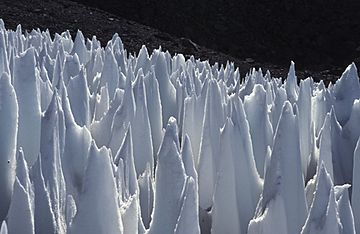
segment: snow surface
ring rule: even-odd
[[[80,233],[113,234],[120,233],[187,234],[210,233],[218,234],[305,233],[351,233],[360,232],[360,85],[356,64],[349,65],[335,85],[325,86],[323,82],[315,83],[311,77],[297,83],[295,64],[291,63],[287,79],[272,78],[270,72],[252,69],[242,78],[233,63],[221,65],[169,53],[159,49],[149,52],[144,45],[137,55],[128,54],[120,38],[116,33],[104,48],[96,38],[87,41],[79,30],[74,40],[68,31],[51,37],[48,31],[35,30],[23,33],[20,25],[15,31],[0,28],[0,208],[1,234],[34,233]]]

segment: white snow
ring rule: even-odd
[[[360,231],[360,139],[359,137],[354,153],[354,167],[353,174],[352,195],[352,203],[355,226],[356,231]]]
[[[286,80],[271,77],[270,71],[251,69],[243,78],[233,63],[213,64],[180,54],[172,55],[159,49],[152,51],[143,46],[137,55],[129,54],[116,33],[104,48],[95,37],[87,41],[79,30],[74,40],[68,31],[51,37],[49,31],[34,30],[23,34],[20,25],[15,31],[7,30],[0,19],[0,209],[1,233],[82,233],[111,234],[121,233],[186,234],[212,233],[216,234],[307,233],[354,233],[360,230],[360,83],[355,63],[349,65],[335,85],[325,86],[324,82],[315,82],[311,77],[298,82],[293,61]]]
[[[223,156],[219,163],[218,177],[215,189],[213,201],[212,212],[212,233],[241,233],[239,218],[239,211],[237,206],[235,180],[234,164],[232,155],[233,155],[231,144],[231,138],[233,134],[232,132],[234,127],[230,119],[228,119],[222,132],[221,139],[221,154]]]
[[[13,189],[13,185],[15,180],[16,157],[16,153],[18,126],[18,106],[16,94],[14,88],[10,82],[10,77],[4,72],[0,79],[0,149],[0,158],[1,162],[0,167],[0,188],[1,192],[0,213],[0,219],[5,219],[10,203]]]
[[[268,146],[272,146],[273,136],[273,129],[269,119],[266,98],[266,92],[262,85],[256,84],[251,94],[245,97],[244,103],[244,107],[250,127],[250,132],[253,145],[253,149],[256,166],[259,174],[263,179],[264,175],[265,158]]]
[[[259,224],[265,228],[270,228],[262,225],[272,225],[267,223],[265,210],[269,208],[270,204],[274,203],[273,207],[277,209],[279,208],[284,209],[284,216],[286,216],[286,221],[287,233],[299,233],[306,217],[307,209],[307,205],[305,201],[304,182],[301,166],[301,162],[298,135],[298,127],[295,121],[297,120],[292,108],[290,102],[286,101],[283,108],[275,135],[274,140],[274,145],[270,160],[270,164],[266,171],[264,182],[264,187],[262,196],[257,208],[258,210],[254,222],[258,223],[257,219],[262,216],[265,216]]]
[[[109,154],[109,150],[104,147],[98,150],[94,141],[92,141],[89,153],[89,158],[87,168],[85,173],[83,189],[80,194],[77,212],[69,229],[70,233],[123,233],[123,225],[121,219],[119,207],[117,200],[117,191],[115,185],[115,180],[111,165]],[[101,195],[97,193],[101,191]]]
[[[337,212],[337,205],[335,200],[335,196],[333,184],[330,176],[326,170],[325,164],[322,161],[318,171],[317,178],[316,187],[313,201],[310,208],[309,213],[304,226],[301,231],[302,234],[313,233],[343,233],[343,228],[338,215],[341,214]]]
[[[37,85],[39,77],[37,76],[35,64],[35,52],[34,48],[28,48],[25,52],[20,54],[15,58],[14,69],[14,83],[13,83],[16,93],[19,110],[17,142],[18,147],[22,146],[28,163],[31,167],[34,164],[39,153],[40,145],[41,120],[40,105],[38,85]]]
[[[14,184],[14,190],[12,198],[10,207],[8,213],[8,233],[13,234],[11,233],[17,234],[15,233],[33,234],[35,230],[34,229],[34,219],[33,215],[31,202],[30,195],[26,190],[20,183],[17,177]],[[18,224],[19,220],[21,220],[21,225]]]

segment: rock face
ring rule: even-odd
[[[187,59],[181,54],[173,55],[160,49],[149,52],[143,46],[138,55],[128,54],[119,36],[115,34],[104,49],[95,38],[86,41],[79,30],[73,42],[68,32],[51,37],[49,32],[34,31],[23,34],[20,25],[16,31],[7,30],[0,19],[0,183],[0,209],[1,233],[94,233],[98,234],[117,233],[133,234],[158,233],[196,234],[203,233],[354,233],[359,224],[359,154],[360,85],[355,64],[349,66],[335,85],[327,87],[308,78],[298,86],[295,65],[291,63],[287,79],[272,78],[269,71],[264,75],[261,70],[251,69],[242,80],[239,71],[232,63],[211,65],[208,61],[197,60],[193,57]]]

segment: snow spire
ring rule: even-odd
[[[86,127],[81,127],[76,124],[69,109],[69,104],[66,96],[63,95],[62,99],[65,117],[66,126],[65,135],[64,151],[63,153],[62,160],[64,177],[66,182],[66,187],[67,193],[72,195],[77,202],[78,194],[81,190],[83,184],[83,180],[88,159],[88,155],[92,137],[89,131]]]
[[[18,134],[18,108],[17,97],[14,88],[10,82],[10,77],[4,72],[0,78],[0,140],[0,161],[1,159],[0,167],[0,188],[1,192],[0,213],[0,220],[4,220],[8,209],[10,204],[11,196],[13,189],[13,184],[15,180],[16,158],[17,132]]]
[[[31,196],[32,200],[33,198],[33,190],[32,188],[30,179],[28,166],[26,162],[22,148],[20,147],[21,148],[17,151],[16,160],[17,163],[16,168],[16,176],[19,181],[19,182],[24,188]]]
[[[65,215],[66,195],[66,188],[64,176],[62,170],[62,166],[60,154],[59,135],[59,121],[57,92],[54,92],[52,100],[42,118],[41,123],[41,141],[40,148],[42,168],[42,172],[44,177],[44,181],[49,193],[52,211],[54,213],[57,231],[60,233],[64,233],[66,229],[64,215]]]
[[[159,90],[159,85],[157,79],[156,79],[154,70],[151,70],[148,74],[144,79],[146,97],[148,114],[151,130],[151,134],[153,145],[153,153],[154,159],[157,154],[163,137],[163,131],[162,112],[162,108]]]
[[[122,220],[124,233],[132,233],[137,234],[139,230],[139,222],[141,226],[141,222],[142,223],[141,219],[139,220],[140,216],[139,212],[140,212],[139,206],[138,193],[135,193],[129,197],[125,200],[121,207],[122,212],[121,213]]]
[[[250,221],[248,228],[248,234],[270,234],[274,233],[281,234],[288,234],[287,223],[287,217],[285,213],[284,203],[282,195],[277,195],[270,201],[264,210]]]
[[[126,85],[123,99],[121,105],[117,109],[115,113],[112,121],[111,130],[111,136],[110,141],[108,145],[114,155],[118,151],[125,136],[127,129],[127,125],[133,121],[135,114],[135,110],[136,106],[135,101],[131,80],[128,76],[126,80]]]
[[[184,141],[182,144],[181,154],[182,160],[184,164],[185,171],[187,175],[192,177],[195,183],[196,193],[197,195],[198,193],[198,175],[195,166],[194,161],[194,157],[192,152],[191,143],[189,138],[186,134],[184,140]]]
[[[331,146],[332,159],[334,178],[334,184],[343,184],[345,183],[344,176],[344,170],[346,170],[343,164],[344,164],[343,156],[342,151],[343,140],[342,135],[342,128],[336,118],[334,106],[333,105],[330,111],[331,131],[331,141],[334,142]]]
[[[120,164],[118,163],[121,158],[124,165],[124,180],[125,184],[122,186],[125,186],[125,191],[126,189],[128,194],[127,194],[126,198],[133,195],[138,192],[137,174],[136,173],[133,152],[132,131],[132,130],[131,126],[129,126],[124,140],[117,154],[116,155],[114,160],[116,165]]]
[[[96,146],[94,141],[92,141],[89,154],[88,167],[87,165],[84,181],[83,189],[80,195],[76,214],[74,218],[71,226],[68,230],[69,233],[123,233],[123,226],[121,220],[117,198],[117,194],[114,176],[111,166],[109,152],[105,147],[98,149]],[[101,196],[97,196],[99,191],[101,191]]]
[[[43,175],[41,158],[40,154],[37,158],[37,160],[32,168],[33,181],[34,187],[34,192],[36,195],[34,201],[34,211],[35,229],[35,233],[45,233],[49,232],[54,233],[56,232],[56,224],[55,217],[53,211],[51,207],[51,202],[49,193],[45,183]]]
[[[244,107],[247,117],[250,129],[250,133],[252,141],[253,147],[254,156],[256,164],[257,169],[259,173],[260,177],[264,178],[264,166],[265,158],[268,146],[272,147],[273,129],[269,119],[266,100],[266,92],[262,85],[256,84],[254,87],[253,91],[249,96],[245,96]]]
[[[356,231],[360,231],[360,137],[357,142],[355,150],[353,156],[354,160],[353,169],[352,193],[352,197],[351,198],[354,218],[355,224],[355,229]]]
[[[338,215],[340,219],[340,223],[342,224],[343,228],[343,233],[346,233],[355,234],[355,228],[353,212],[351,207],[348,190],[351,186],[349,184],[345,184],[343,185],[334,187],[335,196],[336,198]]]
[[[64,83],[68,86],[69,80],[72,78],[70,77],[74,77],[78,75],[81,69],[81,66],[78,55],[77,54],[71,55],[66,54],[65,56],[63,70],[62,69],[63,75],[62,73]]]
[[[342,129],[342,138],[344,139],[341,152],[342,154],[341,159],[342,157],[341,163],[343,170],[344,182],[351,183],[353,174],[352,170],[353,168],[354,150],[357,144],[360,134],[360,127],[359,123],[360,115],[360,100],[356,99],[353,103],[350,117],[348,121]]]
[[[215,189],[213,200],[213,204],[211,213],[212,215],[212,225],[211,232],[216,234],[217,233],[237,233],[242,234],[239,219],[240,221],[239,213],[236,196],[236,187],[232,186],[235,184],[235,179],[234,162],[231,142],[234,137],[233,130],[234,126],[229,118],[227,120],[221,134],[221,154],[222,156],[219,161],[219,166],[217,179]]]
[[[196,124],[199,123],[203,123],[204,110],[204,106],[202,106],[202,100],[206,100],[206,94],[202,95],[198,97],[194,94],[185,98],[184,103],[184,114],[183,119],[182,138],[182,142],[187,134],[191,142],[192,151],[194,155],[194,164],[197,169],[199,160],[199,156],[201,137],[202,128],[202,124]]]
[[[103,87],[101,87],[100,91],[100,95],[96,95],[95,102],[93,118],[94,121],[100,121],[105,115],[109,109],[110,101],[107,85]]]
[[[161,98],[162,114],[163,126],[165,127],[169,118],[176,115],[177,111],[176,110],[176,98],[175,89],[169,78],[169,73],[167,65],[167,61],[164,53],[158,50],[156,50],[152,56],[152,58],[156,58],[154,66],[155,75],[157,80],[158,80],[159,86],[160,100]]]
[[[187,177],[187,178],[184,190],[183,197],[183,202],[177,223],[174,232],[176,234],[190,233],[195,234],[200,234],[200,229],[198,215],[198,201],[195,181],[194,180],[191,176]]]
[[[106,85],[107,84],[108,85],[109,93],[109,97],[112,99],[115,93],[115,91],[119,84],[119,76],[118,65],[116,61],[112,50],[108,47],[105,52],[104,64],[102,70],[100,80],[100,86],[102,87]]]
[[[121,104],[122,100],[122,96],[124,93],[119,89],[117,89],[117,91],[115,95],[113,100],[111,100],[108,111],[105,114],[99,121],[94,121],[90,126],[90,131],[93,138],[98,146],[109,146],[109,143],[111,139],[112,123],[117,110]]]
[[[285,213],[287,218],[287,227],[288,233],[298,233],[301,229],[306,217],[307,207],[305,200],[304,187],[304,181],[301,167],[301,163],[297,122],[290,102],[286,101],[284,105],[277,129],[275,134],[273,151],[272,152],[269,169],[267,168],[264,183],[264,188],[262,198],[262,210],[264,210],[269,202],[276,197],[276,194],[281,194],[284,202]]]
[[[5,220],[3,220],[1,226],[0,230],[0,234],[8,234],[8,230],[7,225]]]
[[[300,81],[300,86],[299,95],[296,103],[298,107],[299,111],[299,132],[300,148],[302,168],[303,173],[305,178],[307,174],[307,167],[311,152],[311,94],[311,82],[310,78]]]
[[[154,194],[152,170],[148,164],[143,174],[140,175],[138,180],[139,188],[140,193],[139,194],[140,205],[142,221],[143,221],[145,228],[149,228],[150,223],[151,219],[151,214],[153,210]]]
[[[271,121],[273,128],[273,133],[275,133],[282,110],[284,103],[287,99],[287,97],[285,89],[282,87],[276,87],[275,85],[274,89],[275,89],[274,93],[275,93],[274,103],[271,108]]]
[[[35,52],[34,48],[29,48],[18,57],[15,58],[14,70],[14,87],[16,92],[19,109],[19,115],[18,128],[17,143],[18,147],[23,147],[27,161],[30,167],[34,164],[39,153],[40,143],[41,119],[40,107],[39,92],[37,85],[37,79],[35,69]]]
[[[331,179],[334,180],[333,164],[332,149],[331,127],[331,120],[330,113],[328,113],[325,118],[323,126],[321,130],[320,141],[319,157],[319,161],[324,163],[325,167],[326,167]],[[318,171],[320,167],[320,163],[318,165]]]
[[[137,58],[135,68],[135,72],[136,72],[141,68],[145,74],[149,71],[150,67],[150,60],[149,56],[148,51],[145,45],[143,45],[140,50]]]
[[[286,81],[286,85],[285,86],[288,99],[292,104],[296,102],[298,98],[298,93],[297,78],[295,74],[295,64],[292,60],[291,62],[288,74]]]
[[[207,92],[203,123],[199,156],[198,172],[199,180],[199,201],[201,209],[208,209],[212,204],[212,197],[214,192],[217,170],[220,154],[220,128],[222,127],[224,120],[224,116],[219,87],[215,80],[209,81],[209,87]]]
[[[88,60],[88,52],[85,44],[85,40],[83,35],[81,31],[79,30],[78,30],[76,35],[73,47],[71,53],[72,55],[77,54],[81,63],[82,64],[86,64]]]
[[[60,53],[59,51],[56,55],[55,62],[54,66],[53,71],[51,82],[52,82],[52,86],[57,88],[58,89],[60,88],[60,84],[63,80],[63,61],[61,58]]]
[[[31,203],[31,198],[29,192],[21,184],[17,177],[14,184],[14,191],[12,197],[7,219],[8,225],[8,230],[9,234],[14,234],[18,233],[27,234],[34,234],[34,220],[33,207]],[[19,225],[19,220],[21,220],[21,225]]]
[[[8,73],[6,74],[10,75],[9,63],[8,59],[7,50],[6,46],[5,39],[6,32],[1,30],[0,33],[0,75],[4,74],[2,73]]]
[[[151,129],[149,120],[147,103],[145,90],[144,83],[142,76],[139,76],[136,81],[134,89],[136,90],[135,94],[136,108],[135,114],[132,126],[133,140],[134,149],[133,147],[135,167],[137,176],[144,172],[148,163],[152,169],[154,167],[153,144],[151,134]]]
[[[238,96],[233,96],[230,100],[233,107],[231,118],[234,125],[233,136],[231,142],[232,155],[234,164],[235,180],[236,193],[240,222],[241,232],[246,234],[247,230],[248,224],[254,213],[259,199],[262,188],[262,182],[257,171],[253,154],[252,145],[249,127],[242,101]]]
[[[343,127],[349,119],[352,108],[352,104],[354,100],[360,98],[360,88],[358,72],[355,63],[353,63],[348,66],[340,77],[335,84],[333,89],[333,93],[335,112],[339,122]]]
[[[159,151],[157,165],[155,173],[155,195],[154,208],[152,216],[152,220],[150,226],[149,233],[170,233],[174,232],[178,218],[180,214],[181,210],[182,193],[186,182],[186,176],[184,167],[180,156],[178,146],[173,137],[177,135],[175,126],[177,121],[172,117],[171,117],[167,126],[166,129],[162,144]]]
[[[80,126],[90,126],[90,107],[89,98],[90,94],[88,88],[86,76],[84,68],[82,68],[77,76],[70,78],[67,87],[68,96],[70,104],[71,109],[74,117],[75,122]]]
[[[332,181],[329,174],[328,174],[324,164],[321,162],[320,168],[318,172],[317,178],[316,187],[314,198],[310,208],[309,213],[304,226],[301,231],[301,234],[314,233],[342,233],[342,226],[338,216],[333,185]]]

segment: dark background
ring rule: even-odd
[[[201,45],[241,58],[251,57],[260,62],[271,61],[282,64],[288,64],[290,59],[295,60],[298,66],[316,66],[320,64],[344,66],[360,57],[360,1],[355,0],[224,0],[102,0],[76,0],[82,2],[162,30],[180,37],[186,37]]]
[[[344,70],[347,65],[354,61],[358,67],[360,63],[360,0],[289,0],[285,1],[251,0],[136,0],[78,0],[74,1],[68,0],[0,0],[0,15],[8,29],[14,29],[20,23],[24,31],[38,28],[42,30],[49,29],[52,35],[68,30],[75,37],[77,29],[81,29],[85,37],[97,36],[104,46],[114,33],[119,34],[128,52],[137,53],[144,43],[150,52],[161,45],[163,50],[168,50],[171,54],[182,53],[187,57],[192,55],[203,60],[208,59],[211,63],[232,61],[239,67],[242,78],[251,67],[269,69],[274,77],[286,77],[290,60],[295,60],[298,79],[312,76],[316,80],[323,79],[326,83],[335,81]]]

